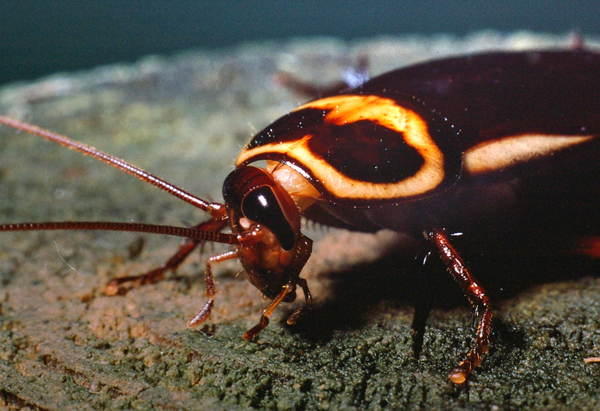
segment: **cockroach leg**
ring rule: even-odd
[[[205,276],[205,280],[206,286],[205,295],[208,300],[201,310],[191,319],[188,322],[188,327],[194,327],[200,325],[210,316],[214,303],[214,297],[216,294],[216,287],[215,285],[211,267],[212,264],[232,259],[239,258],[236,250],[226,252],[210,257],[206,263]]]
[[[463,384],[469,377],[474,369],[481,364],[483,355],[488,351],[492,315],[490,301],[485,291],[476,281],[471,274],[463,261],[456,251],[451,245],[446,234],[441,229],[434,229],[428,235],[429,238],[438,249],[442,259],[454,279],[459,285],[472,306],[473,307],[475,316],[480,316],[480,321],[477,330],[474,345],[465,358],[458,366],[454,368],[449,377],[450,381],[456,384]]]
[[[308,287],[307,281],[301,278],[297,278],[296,283],[302,288],[305,298],[305,305],[293,313],[287,320],[287,325],[292,325],[296,324],[297,320],[307,313],[311,307],[312,303],[312,296]]]
[[[269,322],[269,318],[272,314],[276,308],[284,299],[288,294],[294,291],[294,285],[290,282],[285,285],[280,293],[263,309],[261,317],[258,324],[253,327],[244,334],[243,338],[248,341],[252,340],[255,336],[259,334],[262,330],[268,326]]]
[[[118,294],[123,284],[128,283],[133,287],[155,283],[163,280],[167,271],[175,270],[201,242],[200,240],[192,239],[186,239],[179,247],[176,253],[166,262],[154,269],[145,273],[137,275],[115,278],[109,281],[106,285],[104,290],[105,294],[112,296]]]
[[[163,280],[167,272],[176,270],[179,266],[188,256],[192,252],[204,241],[197,239],[186,239],[179,247],[177,251],[169,260],[158,267],[152,270],[142,274],[111,279],[106,285],[104,291],[108,295],[113,296],[122,291],[122,285],[129,282],[132,287],[155,283]],[[200,230],[211,231],[215,232],[220,231],[226,225],[227,221],[222,219],[213,219],[199,224],[193,227]]]

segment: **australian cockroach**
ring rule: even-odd
[[[93,222],[55,222],[0,225],[0,231],[67,229],[137,231],[181,236],[188,238],[175,255],[163,265],[141,276],[117,278],[107,284],[106,293],[115,294],[123,283],[143,284],[158,281],[170,270],[174,270],[196,246],[206,241],[233,244],[233,250],[208,258],[205,274],[207,303],[188,323],[190,327],[203,323],[211,314],[216,290],[211,271],[212,264],[237,257],[242,263],[249,281],[271,300],[257,324],[243,335],[249,341],[268,325],[270,315],[281,302],[294,302],[296,285],[303,289],[306,303],[287,320],[292,325],[312,304],[308,284],[299,276],[311,253],[312,241],[301,233],[301,216],[325,225],[369,232],[387,228],[425,239],[437,252],[473,307],[479,321],[473,347],[448,377],[456,385],[465,382],[488,350],[492,312],[489,299],[451,243],[449,232],[474,232],[484,241],[510,236],[516,227],[543,246],[554,242],[548,232],[572,239],[577,252],[598,256],[598,242],[589,241],[600,233],[599,218],[600,174],[600,54],[578,49],[569,51],[496,52],[434,61],[389,72],[348,90],[306,103],[259,132],[238,156],[235,169],[226,179],[223,186],[224,203],[209,203],[116,158],[68,138],[0,115],[0,122],[82,152],[133,175],[209,213],[210,219],[190,229],[142,224]],[[260,160],[267,161],[265,169],[251,165]]]

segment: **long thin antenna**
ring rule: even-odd
[[[235,234],[221,233],[222,232],[202,230],[195,227],[186,228],[182,227],[135,223],[105,222],[40,222],[38,223],[29,223],[7,224],[0,225],[0,232],[7,231],[27,231],[50,230],[88,230],[140,232],[167,235],[190,238],[199,240],[229,244],[239,244],[239,240]]]
[[[153,185],[186,202],[194,206],[210,213],[213,217],[222,216],[224,213],[223,206],[219,204],[207,202],[153,175],[118,158],[112,156],[85,144],[42,128],[7,117],[0,115],[0,123],[27,133],[36,135],[48,140],[52,141],[102,161]]]

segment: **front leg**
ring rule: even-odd
[[[200,240],[190,238],[185,240],[179,247],[176,253],[166,262],[154,269],[145,273],[132,276],[114,278],[107,283],[104,290],[106,295],[113,296],[119,293],[123,284],[128,283],[133,287],[149,284],[152,284],[163,280],[167,272],[176,270],[183,261],[187,258],[190,253],[194,251],[201,242]]]
[[[271,300],[267,306],[263,309],[261,317],[258,324],[253,327],[244,333],[243,337],[245,341],[250,341],[264,329],[268,326],[269,322],[269,318],[274,311],[277,307],[285,298],[289,293],[293,292],[295,288],[294,284],[291,282],[283,286],[282,290],[276,297]]]
[[[477,282],[473,277],[463,261],[456,251],[451,245],[447,236],[443,230],[437,229],[433,229],[428,235],[429,240],[438,248],[441,257],[451,275],[461,288],[463,292],[473,307],[475,316],[480,316],[480,321],[477,330],[474,345],[467,355],[465,359],[454,368],[449,377],[450,381],[456,384],[463,384],[469,377],[474,369],[481,364],[483,355],[488,351],[492,316],[490,301],[485,291]]]
[[[312,303],[312,294],[311,294],[306,280],[301,278],[297,278],[296,282],[302,289],[304,294],[305,300],[305,305],[293,313],[287,320],[287,324],[292,325],[296,324],[297,320],[306,314],[311,307]]]
[[[209,258],[206,264],[205,275],[205,282],[206,286],[205,295],[208,300],[201,310],[191,319],[188,322],[188,327],[194,327],[200,325],[210,316],[214,303],[214,298],[216,294],[216,287],[213,279],[211,264],[233,259],[238,258],[237,251],[233,250],[216,255]]]
[[[152,270],[142,274],[131,276],[115,278],[110,281],[106,284],[104,292],[108,295],[113,296],[119,293],[123,284],[129,283],[133,287],[155,283],[163,280],[167,272],[176,270],[183,262],[203,241],[198,239],[188,238],[180,245],[177,251],[169,260],[158,267]],[[227,224],[227,220],[223,217],[219,217],[203,222],[193,227],[200,230],[215,232],[220,232]]]

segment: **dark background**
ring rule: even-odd
[[[147,54],[171,54],[184,49],[226,47],[249,41],[321,35],[350,39],[379,35],[426,34],[446,33],[460,35],[484,29],[492,29],[504,32],[525,29],[539,32],[565,33],[577,28],[585,34],[597,34],[600,20],[600,0],[563,0],[445,1],[425,0],[397,1],[362,0],[340,1],[310,0],[305,1],[243,0],[196,1],[192,0],[169,1],[159,0],[132,1],[122,0],[69,0],[59,1],[37,0],[3,0],[0,4],[0,84],[17,80],[31,79],[59,71],[77,70],[114,62],[133,61]]]

